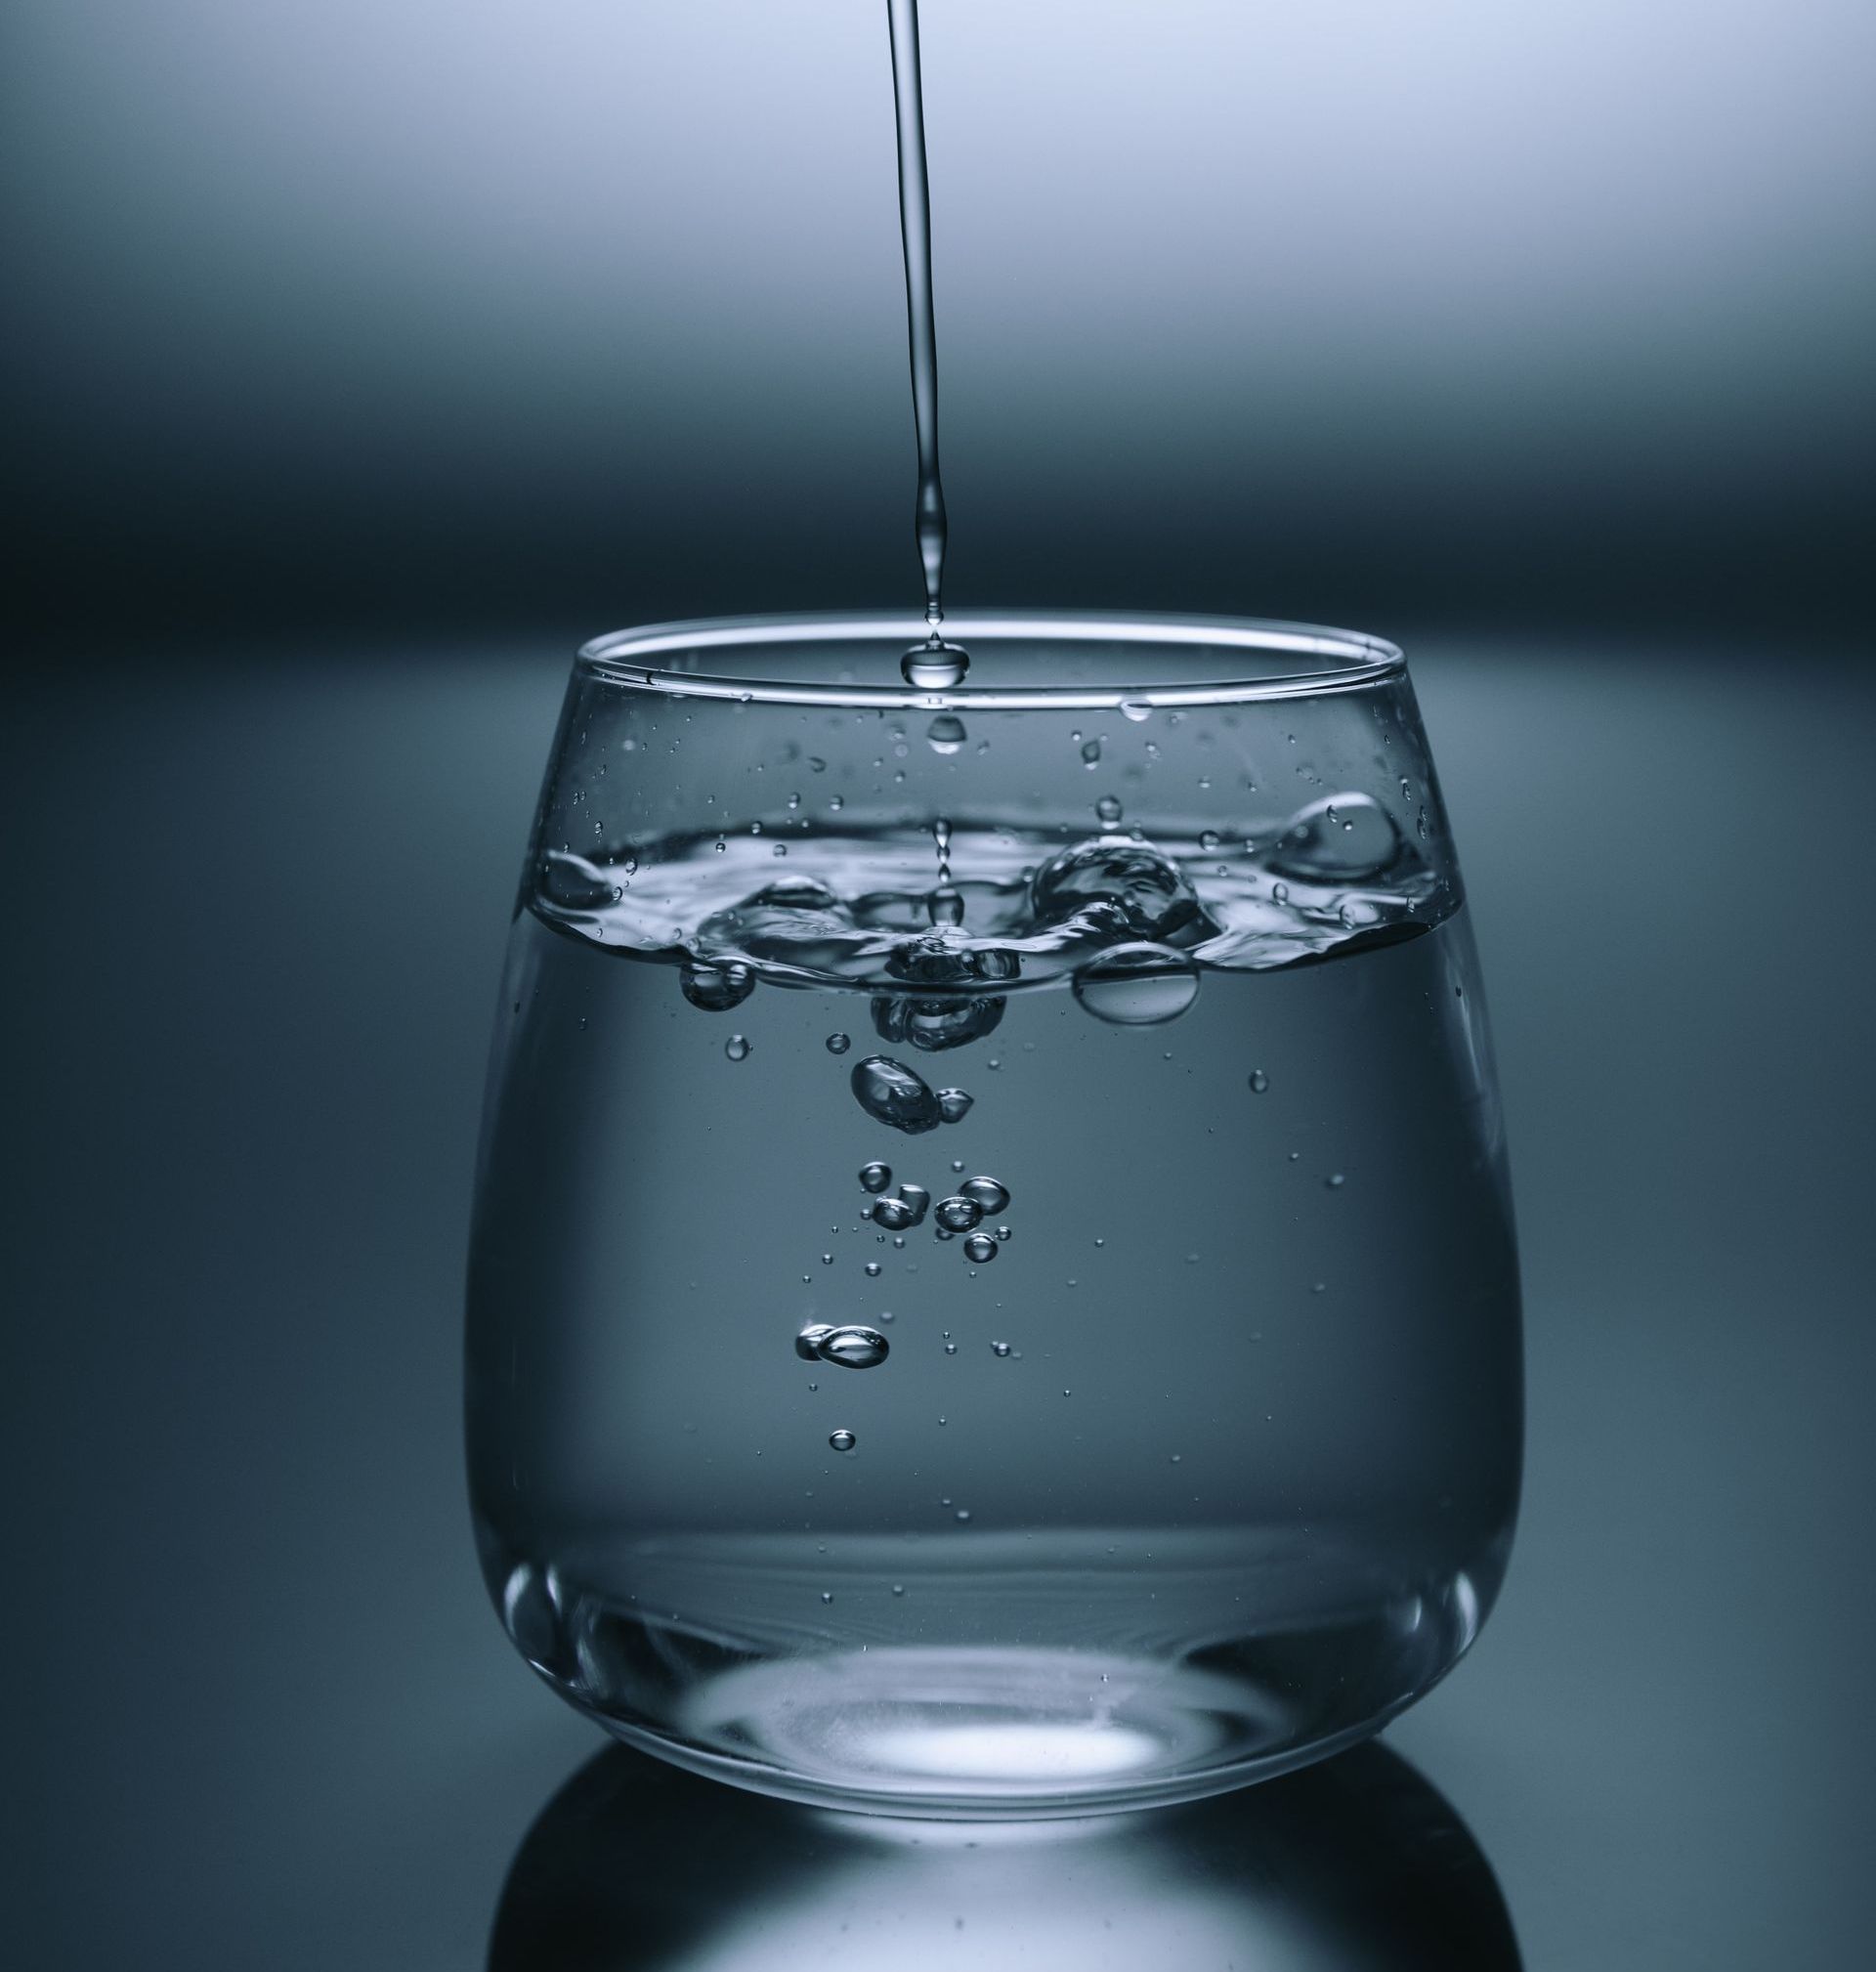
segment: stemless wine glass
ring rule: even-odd
[[[950,690],[899,683],[908,624],[854,618],[659,625],[598,640],[578,656],[537,815],[502,990],[480,1163],[469,1294],[467,1416],[474,1520],[490,1587],[517,1648],[557,1692],[625,1740],[703,1773],[786,1797],[902,1816],[1059,1816],[1190,1798],[1282,1772],[1367,1736],[1433,1684],[1470,1645],[1501,1583],[1516,1510],[1522,1373],[1514,1236],[1484,1012],[1447,824],[1400,653],[1360,634],[1258,622],[1007,616],[947,621],[974,662]]]

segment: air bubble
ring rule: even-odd
[[[750,1050],[750,1043],[743,1034],[734,1034],[725,1042],[724,1052],[731,1061],[739,1062],[746,1058]]]
[[[852,1369],[866,1369],[878,1365],[889,1354],[889,1345],[885,1336],[873,1327],[862,1325],[844,1325],[832,1329],[819,1340],[816,1352],[823,1361]]]
[[[939,1091],[937,1096],[941,1115],[945,1123],[954,1124],[961,1121],[973,1105],[974,1099],[968,1093],[960,1089],[952,1088]]]
[[[1249,1086],[1253,1093],[1265,1093],[1269,1087],[1269,1078],[1262,1069],[1253,1070],[1249,1078]]]
[[[794,1348],[796,1354],[804,1360],[812,1361],[820,1359],[820,1345],[835,1332],[832,1325],[824,1323],[813,1323],[803,1327],[794,1338]]]
[[[872,1194],[883,1193],[892,1183],[892,1172],[889,1165],[875,1161],[863,1166],[858,1175],[863,1189]]]
[[[935,1209],[935,1216],[939,1224],[954,1232],[966,1232],[975,1227],[983,1217],[983,1208],[972,1199],[960,1193],[942,1200]]]
[[[1098,738],[1091,738],[1081,746],[1081,756],[1086,766],[1090,769],[1099,763],[1102,751],[1101,743]]]
[[[915,1183],[903,1183],[898,1190],[898,1199],[912,1209],[915,1223],[921,1222],[930,1205],[930,1194],[925,1188]]]
[[[979,1231],[973,1233],[964,1241],[963,1250],[966,1258],[975,1264],[985,1264],[996,1259],[999,1249],[997,1240],[991,1235]]]
[[[972,1178],[959,1187],[959,1194],[977,1205],[982,1214],[989,1215],[1002,1212],[1009,1204],[1011,1195],[1008,1188],[993,1178],[981,1175]]]
[[[1099,798],[1095,805],[1095,813],[1103,825],[1111,827],[1116,825],[1122,820],[1124,812],[1123,804],[1116,796],[1109,794]]]
[[[928,726],[926,736],[932,750],[942,755],[956,754],[965,743],[968,736],[961,719],[953,714],[941,714],[933,719]]]
[[[1003,1341],[994,1341],[991,1345],[992,1353],[1000,1358],[1007,1358],[1011,1352],[1011,1345]]]
[[[851,1044],[850,1037],[844,1032],[836,1031],[827,1036],[825,1045],[829,1052],[835,1055],[845,1054]]]
[[[680,990],[690,1005],[705,1011],[728,1011],[748,998],[756,983],[752,969],[744,964],[687,965],[680,972]]]
[[[844,1453],[853,1451],[857,1442],[856,1435],[851,1430],[839,1429],[830,1434],[829,1444],[832,1449]]]
[[[874,1055],[862,1060],[851,1073],[850,1086],[857,1101],[874,1120],[909,1135],[923,1134],[938,1127],[943,1118],[935,1094],[919,1076],[902,1064],[882,1055]]]
[[[865,1263],[864,1271],[869,1278],[878,1278],[882,1272],[881,1263],[874,1262]]]
[[[874,1222],[889,1232],[900,1231],[916,1223],[916,1216],[912,1207],[901,1198],[879,1199],[874,1205],[872,1214]]]
[[[1191,1006],[1199,990],[1198,970],[1182,954],[1162,946],[1142,943],[1119,946],[1095,959],[1074,975],[1073,992],[1085,1010],[1113,1025],[1158,1025],[1179,1016]]]
[[[1342,1173],[1338,1172],[1330,1175],[1324,1180],[1325,1188],[1336,1189],[1342,1188],[1345,1182],[1345,1176]]]

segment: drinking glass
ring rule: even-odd
[[[529,850],[502,987],[480,1156],[469,1289],[466,1400],[473,1513],[485,1574],[510,1638],[553,1689],[625,1741],[725,1781],[829,1806],[936,1817],[1067,1815],[1193,1798],[1302,1765],[1374,1732],[1453,1666],[1496,1598],[1515,1519],[1521,1444],[1521,1362],[1513,1225],[1484,1008],[1455,854],[1406,668],[1394,647],[1351,632],[1244,621],[1003,615],[947,619],[971,669],[943,690],[899,682],[910,623],[863,617],[675,623],[600,638],[576,660]]]

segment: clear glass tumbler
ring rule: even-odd
[[[466,1414],[474,1519],[490,1587],[515,1645],[556,1691],[623,1739],[696,1770],[778,1795],[896,1816],[1076,1814],[1195,1797],[1299,1766],[1372,1733],[1439,1679],[1471,1642],[1501,1584],[1516,1511],[1522,1367],[1513,1226],[1484,1010],[1449,830],[1401,655],[1371,637],[1271,622],[1011,616],[947,620],[973,665],[947,691],[899,682],[908,623],[846,618],[673,624],[602,638],[578,656],[527,860],[501,998],[480,1160],[469,1296]]]

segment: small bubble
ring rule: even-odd
[[[1101,758],[1102,750],[1100,740],[1092,737],[1081,746],[1081,756],[1086,766],[1090,769],[1097,765]]]
[[[951,1161],[950,1168],[954,1174],[961,1173],[966,1167],[963,1159],[955,1159]]]
[[[975,1264],[981,1265],[996,1259],[998,1251],[998,1241],[991,1235],[978,1231],[971,1234],[964,1242],[963,1250],[966,1258]]]
[[[787,857],[788,849],[785,843],[778,842],[773,847],[772,853],[776,858]]]
[[[821,1594],[820,1599],[824,1605],[831,1605],[833,1600],[832,1592],[823,1591]]]
[[[954,1124],[961,1121],[973,1105],[974,1098],[965,1091],[956,1088],[941,1090],[936,1093],[941,1115],[945,1123]]]
[[[851,1046],[850,1037],[844,1032],[837,1031],[828,1035],[825,1046],[830,1053],[839,1055],[845,1053]]]
[[[890,1166],[882,1162],[874,1161],[863,1166],[858,1175],[861,1185],[868,1193],[876,1194],[884,1192],[892,1183],[892,1172]]]
[[[1265,1071],[1258,1069],[1253,1071],[1249,1078],[1249,1086],[1253,1093],[1266,1093],[1269,1087],[1269,1079]]]
[[[955,1511],[955,1520],[961,1524],[970,1522],[971,1515],[968,1509],[959,1508]]]
[[[851,1430],[839,1429],[831,1434],[829,1439],[830,1446],[836,1451],[849,1452],[855,1448],[857,1441],[855,1434]]]
[[[1324,1179],[1326,1188],[1334,1189],[1341,1188],[1345,1182],[1345,1176],[1342,1173],[1338,1172],[1330,1175]]]
[[[950,1355],[956,1355],[958,1352],[958,1346],[956,1343],[948,1342],[944,1346],[944,1352]]]
[[[1011,1228],[1006,1224],[999,1224],[996,1229],[996,1237],[1001,1242],[1007,1242],[1011,1235]]]
[[[1217,832],[1210,830],[1206,830],[1201,833],[1199,839],[1201,848],[1208,851],[1216,850],[1220,844],[1221,838]]]
[[[1011,1345],[1003,1341],[995,1341],[990,1345],[993,1354],[1000,1358],[1007,1358],[1011,1351]]]
[[[962,721],[954,714],[941,714],[933,719],[927,728],[926,738],[933,750],[942,755],[956,754],[965,743],[968,736]]]
[[[1122,820],[1124,812],[1123,805],[1116,796],[1109,794],[1101,797],[1095,804],[1095,812],[1098,819],[1103,825],[1111,827],[1116,825]]]
[[[1009,1205],[1011,1195],[1007,1187],[993,1178],[981,1175],[972,1178],[959,1187],[959,1195],[977,1205],[981,1214],[988,1215],[1000,1213]]]
[[[750,1044],[746,1037],[740,1034],[734,1034],[725,1042],[724,1052],[730,1060],[739,1062],[746,1058],[750,1050]]]
[[[982,1207],[968,1196],[960,1194],[944,1198],[935,1209],[935,1216],[939,1224],[952,1232],[967,1232],[977,1225],[983,1216]]]
[[[865,1265],[864,1271],[869,1278],[878,1278],[882,1271],[881,1264],[875,1262],[870,1262]]]

